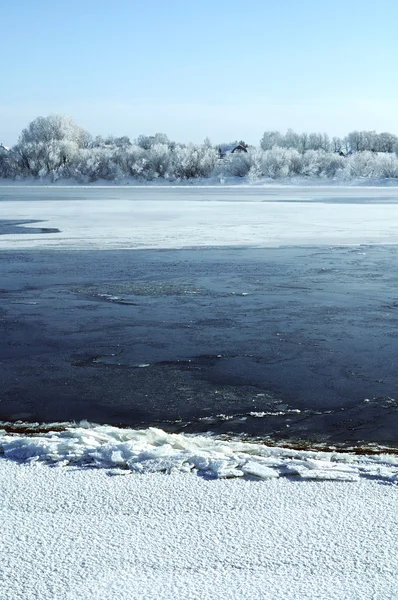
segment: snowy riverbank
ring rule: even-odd
[[[0,463],[1,581],[0,596],[1,600],[109,600],[168,600],[206,599],[297,600],[382,600],[395,597],[398,549],[396,498],[397,487],[368,480],[356,482],[317,482],[277,479],[265,481],[207,480],[191,474],[154,474],[110,477],[105,470],[88,470],[19,464],[2,459]]]
[[[339,188],[398,187],[398,177],[354,177],[350,179],[345,179],[318,177],[282,177],[278,178],[262,177],[251,179],[246,177],[232,176],[222,176],[216,175],[209,177],[199,177],[184,179],[167,180],[163,178],[156,178],[151,180],[129,177],[123,177],[117,180],[110,180],[100,179],[89,182],[81,182],[74,179],[61,179],[53,180],[47,177],[41,178],[0,178],[0,187],[54,187],[99,188],[103,187],[130,188],[188,188],[192,187],[205,188],[211,187],[220,188],[238,187],[243,188],[250,188],[307,187],[335,187]]]

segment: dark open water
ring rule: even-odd
[[[173,431],[231,433],[288,441],[343,443],[374,442],[398,447],[398,249],[394,246],[337,247],[260,249],[212,249],[165,251],[2,251],[0,255],[0,420],[46,422],[80,420],[137,427],[155,424]]]

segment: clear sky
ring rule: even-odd
[[[175,140],[200,142],[208,135],[214,144],[240,138],[257,144],[265,130],[325,131],[331,135],[342,135],[355,128],[398,133],[398,80],[397,69],[398,47],[398,0],[187,0],[3,0],[1,10],[2,49],[1,58],[0,142],[10,145],[16,142],[21,129],[37,116],[57,113],[68,114],[93,134],[129,135],[132,139],[141,133],[165,132]]]

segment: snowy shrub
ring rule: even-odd
[[[343,179],[350,180],[356,178],[371,178],[375,176],[376,156],[373,152],[357,152],[346,158],[345,166],[342,173]]]
[[[17,144],[13,149],[13,156],[16,168],[22,174],[26,176],[37,177],[45,177],[54,175],[68,162],[75,151],[77,151],[77,145],[73,142],[61,142],[54,140],[47,142],[40,141],[38,142],[26,142]]]
[[[319,160],[321,151],[317,150],[308,150],[301,156],[301,175],[308,177],[313,177],[319,175],[320,168]]]
[[[143,177],[145,170],[146,158],[145,160],[146,153],[143,149],[135,144],[134,144],[126,148],[118,149],[115,155],[115,159],[119,165],[121,170],[125,175],[127,177],[133,177],[138,178]]]
[[[207,177],[211,176],[215,169],[217,163],[218,157],[216,150],[214,148],[206,146],[200,146],[200,164],[201,174],[203,177]]]
[[[324,177],[333,178],[344,166],[345,159],[333,153],[327,152],[323,150],[308,150],[302,154],[298,150],[275,147],[264,152],[260,150],[251,151],[251,158],[252,164],[248,175],[251,181],[263,177],[269,177],[275,179],[283,177]]]
[[[177,146],[172,153],[172,175],[178,179],[183,179],[203,177],[209,177],[214,171],[217,159],[217,152],[212,148],[203,146],[191,145],[185,146]]]
[[[385,154],[377,157],[376,161],[377,169],[377,178],[398,178],[398,157],[394,154]]]
[[[319,149],[320,150],[307,150],[302,156],[302,167],[301,174],[307,177],[324,177],[333,178],[336,174],[344,165],[344,159],[336,154]]]
[[[224,175],[243,177],[247,176],[250,170],[253,165],[253,158],[250,152],[239,152],[237,151],[232,154],[229,154],[222,162],[220,171]]]
[[[152,180],[158,177],[168,178],[171,167],[172,156],[171,152],[166,144],[158,143],[146,150],[136,144],[123,151],[118,154],[118,158],[121,168],[126,176],[130,176],[146,180]]]
[[[277,178],[281,177],[285,177],[289,175],[289,153],[292,151],[279,147],[273,147],[272,149],[261,153],[261,152],[256,153],[255,157],[256,163],[255,163],[257,172],[263,177]]]
[[[172,154],[167,145],[163,143],[157,143],[152,146],[149,150],[147,154],[148,168],[154,173],[158,176],[168,178],[172,159]]]
[[[73,176],[81,182],[92,182],[101,179],[112,181],[121,179],[124,176],[122,170],[114,158],[115,152],[114,148],[106,148],[85,149],[81,149],[75,156],[70,168],[71,176]]]
[[[338,154],[331,152],[324,152],[320,151],[318,154],[318,174],[325,177],[330,178],[335,178],[344,168],[346,159]]]

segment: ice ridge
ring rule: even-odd
[[[366,455],[360,456],[348,453],[288,449],[243,441],[218,439],[212,436],[202,435],[172,434],[156,428],[138,430],[117,428],[112,426],[82,424],[74,426],[70,424],[62,431],[48,429],[36,434],[10,433],[0,429],[0,454],[6,459],[22,462],[34,462],[62,466],[76,465],[110,469],[114,473],[192,472],[202,476],[217,478],[253,477],[264,479],[293,476],[303,479],[322,480],[356,481],[362,478],[371,478],[386,482],[398,484],[398,456],[390,454]]]

